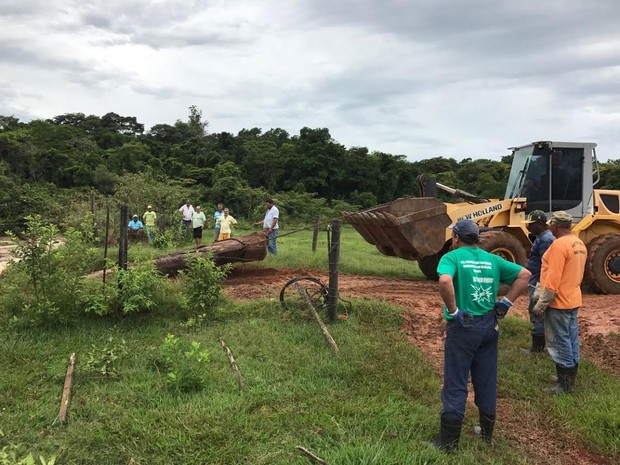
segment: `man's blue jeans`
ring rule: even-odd
[[[545,311],[545,337],[547,350],[555,363],[565,368],[573,368],[580,360],[578,317],[578,308],[570,310],[547,308]]]
[[[272,254],[277,255],[277,241],[278,233],[279,229],[273,229],[271,233],[268,236],[269,241],[268,244],[268,252]]]
[[[528,309],[530,321],[532,324],[532,328],[531,332],[532,336],[544,336],[544,316],[538,316],[533,314],[533,309],[535,305],[536,301],[533,300],[533,296],[536,286],[529,283],[528,288],[529,304]]]
[[[217,242],[219,237],[221,227],[215,227],[214,232],[214,242]]]
[[[450,419],[461,421],[464,417],[467,395],[468,376],[470,372],[475,395],[474,401],[480,411],[488,415],[495,415],[496,409],[497,385],[498,333],[497,324],[493,310],[480,317],[474,317],[467,327],[462,327],[455,321],[448,322],[445,344],[444,375],[444,384],[441,396],[443,405],[441,416]]]

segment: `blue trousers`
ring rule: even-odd
[[[268,238],[269,242],[268,243],[268,252],[272,254],[277,255],[277,241],[278,233],[279,229],[275,229],[269,234]]]
[[[532,336],[544,336],[544,316],[538,316],[533,314],[533,309],[536,303],[533,299],[533,294],[535,290],[535,285],[528,285],[528,289],[529,303],[528,309],[530,322],[532,323],[532,328],[531,332]]]
[[[545,311],[545,336],[547,349],[551,357],[555,363],[565,368],[571,368],[578,364],[580,360],[579,331],[578,324],[578,309],[566,310],[561,309],[547,308]]]
[[[492,311],[482,316],[474,318],[466,327],[462,327],[456,320],[448,322],[445,346],[444,375],[444,383],[441,396],[443,405],[441,416],[448,419],[457,420],[463,420],[466,404],[468,379],[470,372],[475,395],[475,403],[481,412],[490,415],[496,415],[498,341],[499,335],[494,312]]]
[[[221,227],[215,227],[214,230],[214,242],[217,242],[219,237]]]

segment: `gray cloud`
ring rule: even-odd
[[[49,9],[49,2],[42,0],[0,0],[0,17],[4,16],[9,17],[13,16],[17,17],[22,16],[30,16],[38,14]]]

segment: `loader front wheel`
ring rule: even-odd
[[[418,259],[418,266],[427,279],[435,281],[439,279],[437,272],[437,268],[439,261],[443,255],[449,251],[451,245],[451,241],[447,241],[443,248],[438,253]]]
[[[524,266],[526,262],[527,255],[524,247],[518,239],[509,233],[500,231],[488,231],[480,233],[480,246],[482,249],[499,256],[508,261]]]
[[[593,291],[604,294],[620,294],[620,234],[605,234],[597,237],[587,244],[588,254],[586,265],[584,280]]]

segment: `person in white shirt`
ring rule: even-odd
[[[262,222],[253,223],[256,227],[262,224],[263,229],[267,234],[269,240],[268,247],[268,252],[274,255],[277,255],[277,241],[279,226],[279,210],[274,204],[272,198],[267,198],[265,201],[266,214]]]
[[[178,211],[181,213],[182,223],[183,236],[187,238],[187,232],[191,223],[192,223],[192,218],[194,213],[194,209],[190,202],[189,198],[185,204],[180,207]]]

